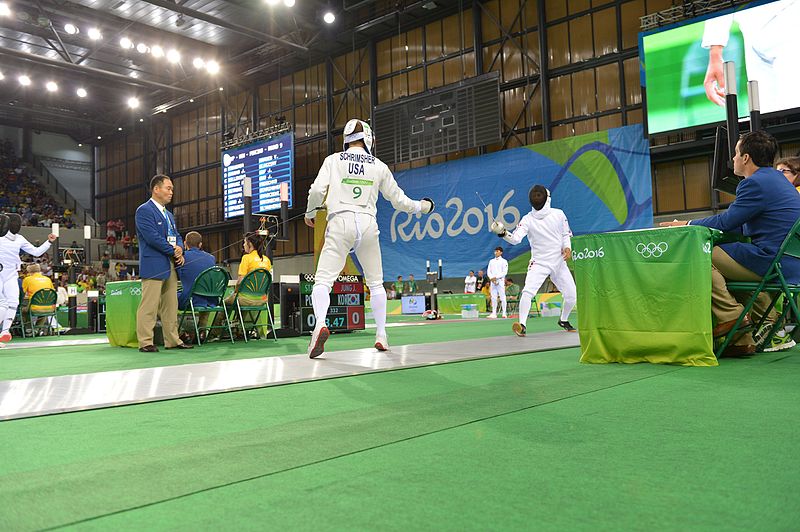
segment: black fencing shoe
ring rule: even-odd
[[[571,325],[569,321],[563,321],[559,320],[558,322],[558,326],[564,329],[569,332],[576,332],[576,329]]]
[[[512,331],[519,337],[525,337],[526,333],[526,327],[522,324],[518,322],[517,322],[512,325]]]

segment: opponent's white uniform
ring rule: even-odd
[[[476,292],[476,288],[477,278],[473,275],[469,275],[464,278],[465,284],[464,292],[468,294]]]
[[[550,197],[540,211],[533,210],[524,216],[514,231],[505,235],[504,240],[513,245],[519,244],[526,235],[531,246],[531,259],[519,303],[519,321],[522,325],[526,323],[532,300],[548,276],[562,294],[563,301],[560,321],[568,321],[568,317],[576,302],[576,286],[573,278],[562,255],[562,249],[571,248],[571,232],[566,216],[562,210],[550,207]]]
[[[0,333],[8,332],[16,315],[19,302],[19,277],[18,272],[22,262],[20,256],[21,251],[37,257],[42,255],[49,250],[51,242],[47,241],[38,247],[33,246],[26,238],[18,234],[13,234],[9,232],[4,237],[0,237],[0,287],[0,318],[2,322],[0,326]]]
[[[348,253],[353,249],[360,263],[370,295],[379,335],[385,336],[385,294],[378,228],[376,217],[378,192],[398,210],[414,213],[421,212],[421,202],[408,198],[396,182],[387,165],[360,147],[350,147],[346,151],[334,153],[326,158],[309,192],[306,217],[313,220],[317,208],[325,204],[327,208],[327,229],[315,276],[315,284],[311,295],[316,317],[325,317],[329,303],[329,293],[335,279],[343,269]],[[381,305],[383,306],[383,315],[379,317]],[[317,328],[324,324],[318,322]]]
[[[505,291],[505,278],[508,272],[508,262],[501,256],[490,259],[487,269],[487,276],[490,280],[494,278],[494,281],[490,281],[490,291],[492,310],[490,317],[496,317],[498,297],[500,298],[502,309],[502,317],[507,317],[507,303]]]

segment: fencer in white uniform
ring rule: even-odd
[[[519,244],[526,235],[531,247],[531,259],[519,303],[519,321],[512,326],[512,330],[519,336],[524,336],[526,332],[526,324],[532,301],[541,286],[548,276],[559,290],[563,298],[561,314],[558,325],[568,331],[576,331],[568,320],[569,316],[576,303],[576,285],[566,263],[571,257],[571,232],[566,216],[562,210],[551,207],[550,193],[543,185],[536,185],[529,190],[529,199],[533,209],[522,218],[516,229],[510,234],[499,220],[492,223],[490,229],[512,245]]]
[[[354,118],[346,123],[344,130],[344,151],[327,156],[309,192],[305,223],[313,228],[316,210],[325,205],[327,209],[327,225],[324,241],[316,271],[312,299],[316,323],[308,350],[309,358],[316,358],[324,352],[324,344],[330,333],[324,322],[330,302],[329,294],[335,279],[341,273],[350,250],[354,251],[362,267],[366,285],[370,289],[371,304],[376,326],[375,348],[385,352],[389,347],[385,326],[386,318],[386,293],[384,288],[376,204],[379,192],[398,210],[411,213],[431,213],[435,206],[431,199],[411,200],[397,184],[389,168],[373,154],[374,139],[370,125]]]
[[[502,318],[507,318],[507,303],[505,291],[505,281],[508,271],[508,262],[502,256],[503,248],[498,246],[494,251],[495,257],[489,261],[487,269],[487,276],[490,281],[490,291],[492,311],[488,318],[493,319],[497,318],[497,309],[498,297],[501,302]]]
[[[21,251],[36,257],[40,256],[49,250],[52,241],[57,238],[52,233],[48,237],[48,241],[37,247],[33,246],[26,238],[19,234],[22,221],[21,217],[15,213],[6,214],[8,231],[0,239],[0,317],[2,321],[0,325],[0,343],[7,343],[12,339],[10,329],[17,312],[19,301],[19,277],[18,272],[22,262],[20,256]]]

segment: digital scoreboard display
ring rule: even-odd
[[[331,332],[342,331],[365,330],[365,317],[364,312],[365,298],[363,276],[341,275],[334,282],[330,296],[330,305],[326,318],[326,325]],[[314,274],[300,274],[299,290],[300,294],[300,334],[311,334],[316,324],[311,296],[314,283]]]
[[[288,133],[265,140],[260,140],[249,144],[222,151],[222,171],[224,206],[224,215],[226,219],[244,215],[244,177],[250,177],[252,185],[252,214],[261,214],[280,209],[280,183],[288,183],[288,194],[289,208],[293,207],[292,175],[293,165],[293,132]]]

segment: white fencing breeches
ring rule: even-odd
[[[561,260],[558,264],[553,267],[537,263],[531,264],[527,273],[524,287],[520,297],[519,312],[519,322],[525,326],[531,306],[531,302],[548,276],[562,295],[563,302],[560,320],[567,321],[570,314],[576,303],[576,286],[573,278],[565,261]]]
[[[0,321],[0,332],[8,332],[16,316],[17,310],[19,303],[19,284],[17,272],[10,268],[10,274],[4,271],[0,273]]]
[[[507,314],[507,303],[505,289],[505,277],[497,278],[497,282],[490,282],[490,292],[492,308],[492,314],[496,316],[497,310],[497,302],[499,297],[501,304],[503,317]]]

